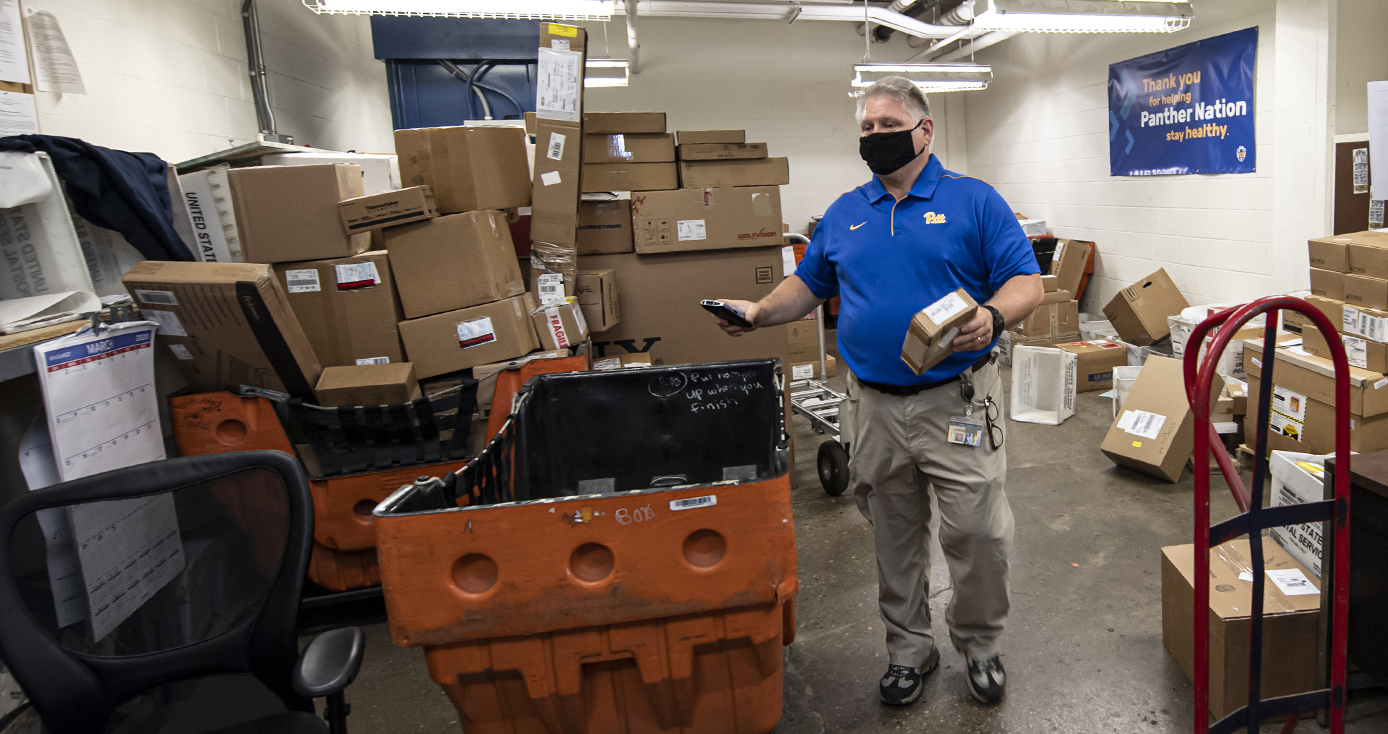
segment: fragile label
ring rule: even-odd
[[[716,494],[704,496],[673,500],[669,504],[670,510],[675,511],[706,507],[711,507],[717,504]]]
[[[175,312],[149,309],[142,309],[141,313],[145,318],[158,324],[159,334],[163,336],[188,336]]]
[[[564,328],[560,308],[556,307],[549,307],[544,309],[545,321],[548,327],[557,347],[562,348],[566,348],[572,345]]]
[[[814,377],[814,364],[792,365],[792,379],[796,380],[809,379]]]
[[[705,220],[701,219],[694,219],[692,220],[679,220],[676,222],[677,228],[677,236],[679,241],[706,240],[706,231]]]
[[[147,290],[140,290],[138,289],[134,292],[142,303],[171,306],[175,306],[179,305],[174,293],[169,291]]]
[[[935,324],[942,324],[954,316],[966,310],[969,305],[956,293],[952,292],[921,311]]]
[[[317,269],[302,269],[300,270],[289,270],[285,273],[287,290],[289,294],[321,291]]]
[[[564,300],[563,275],[558,273],[542,273],[536,277],[538,295],[541,305],[546,305]]]
[[[465,349],[497,341],[490,317],[484,317],[472,320],[459,322],[456,327],[457,334],[461,347]]]
[[[1318,590],[1305,575],[1301,569],[1294,569],[1266,570],[1267,575],[1284,595],[1291,596],[1320,594]]]
[[[1307,397],[1303,395],[1280,386],[1274,385],[1273,392],[1272,409],[1298,421],[1304,421]]]
[[[559,171],[551,171],[549,172],[542,173],[540,177],[543,185],[548,186],[559,184],[561,181],[561,176]]]
[[[380,356],[382,357],[359,358],[355,360],[355,364],[359,366],[366,365],[385,364],[389,364],[390,361],[388,356]]]
[[[1356,337],[1342,335],[1341,340],[1346,352],[1349,365],[1363,369],[1368,369],[1368,350],[1366,341]]]
[[[338,290],[352,290],[371,287],[380,284],[381,280],[374,262],[368,261],[367,262],[347,264],[339,264],[335,266]]]
[[[185,345],[179,344],[170,344],[170,349],[176,357],[181,360],[193,360],[194,358],[190,351]]]
[[[1117,425],[1121,429],[1131,434],[1148,439],[1156,439],[1166,419],[1164,415],[1157,414],[1144,411],[1133,411],[1125,410]]]
[[[547,149],[546,156],[550,159],[557,161],[562,160],[566,137],[563,133],[551,132]]]

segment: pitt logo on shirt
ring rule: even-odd
[[[947,223],[945,214],[938,214],[934,212],[925,212],[924,217],[927,224],[943,224]]]

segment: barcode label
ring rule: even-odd
[[[301,269],[299,270],[289,270],[285,272],[287,289],[290,294],[321,291],[317,269]]]
[[[952,292],[924,309],[923,313],[935,324],[939,325],[944,323],[954,316],[966,310],[969,305],[956,293]]]
[[[551,132],[546,155],[550,159],[558,161],[562,159],[566,140],[566,136],[555,132]]]
[[[172,306],[179,305],[175,296],[171,291],[141,290],[136,289],[135,293],[142,303]]]
[[[366,365],[385,364],[389,364],[390,360],[388,356],[380,356],[382,357],[360,358],[355,360],[355,364],[359,366]]]
[[[381,281],[374,262],[369,261],[364,263],[341,264],[335,266],[338,291],[372,287],[378,285]]]
[[[706,231],[706,221],[703,219],[693,219],[689,220],[679,220],[676,222],[677,228],[677,237],[679,241],[691,241],[704,240],[707,238]]]
[[[1286,596],[1319,594],[1319,590],[1313,585],[1300,569],[1283,569],[1281,570],[1267,570],[1266,574],[1282,592]]]
[[[563,275],[558,273],[541,273],[536,278],[538,294],[541,305],[547,305],[564,300]]]
[[[717,502],[716,494],[704,496],[673,500],[669,504],[670,510],[675,511],[705,507],[715,506]]]
[[[814,377],[814,364],[792,365],[792,380],[810,379]]]

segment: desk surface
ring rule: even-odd
[[[1350,479],[1352,484],[1369,490],[1388,498],[1388,450],[1358,455],[1353,457],[1350,470]],[[1326,459],[1326,472],[1333,472],[1334,458]]]
[[[13,334],[0,335],[0,382],[35,372],[36,367],[33,356],[33,345],[43,341],[73,333],[89,322],[79,319],[74,321]]]

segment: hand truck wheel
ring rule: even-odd
[[[834,497],[841,496],[847,488],[849,479],[849,455],[842,443],[835,439],[828,439],[820,444],[817,456],[817,471],[822,485],[827,494]]]

